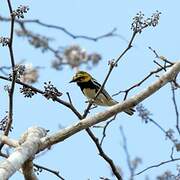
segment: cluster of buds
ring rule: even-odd
[[[23,64],[17,64],[14,69],[14,71],[16,74],[16,79],[24,83],[32,84],[33,83],[37,82],[39,76],[38,69],[33,67],[31,64],[21,65]],[[10,74],[9,77],[10,80],[12,80],[12,74]]]
[[[117,67],[118,65],[116,61],[114,60],[116,59],[112,59],[108,61],[108,65],[112,67]]]
[[[37,34],[33,34],[32,32],[30,37],[29,35],[29,40],[28,40],[30,44],[36,48],[40,48],[44,54],[45,50],[46,52],[49,46],[49,41],[53,39]]]
[[[157,176],[157,178],[155,179],[160,180],[178,180],[179,178],[175,175],[173,175],[171,171],[168,170],[166,171],[161,175]],[[179,175],[179,177],[180,177],[180,176]]]
[[[141,12],[137,13],[135,17],[134,16],[133,21],[131,27],[131,28],[134,32],[138,32],[141,33],[143,29],[149,26],[153,26],[153,27],[157,26],[157,25],[159,22],[159,20],[161,12],[157,11],[149,18],[145,19],[145,15]]]
[[[36,82],[37,82],[37,81],[39,77],[38,69],[34,67],[30,64],[26,64],[28,65],[25,65],[25,69],[23,74],[20,78],[20,81],[25,83],[32,84]]]
[[[38,176],[43,170],[41,167],[37,166],[33,166],[34,171]]]
[[[1,131],[5,131],[6,127],[7,127],[8,119],[8,115],[6,115],[0,122],[0,129]],[[12,131],[13,127],[12,128],[11,126],[10,131]]]
[[[17,64],[14,69],[14,70],[16,73],[16,78],[19,79],[22,75],[23,77],[23,75],[25,71],[25,65]]]
[[[149,110],[145,108],[142,104],[138,104],[136,107],[137,113],[138,111],[138,115],[145,123],[149,123],[147,122],[151,119],[150,116],[152,115]]]
[[[165,132],[166,134],[166,139],[171,139],[174,143],[176,146],[177,149],[179,145],[179,143],[177,139],[176,139],[174,135],[175,133],[176,132],[172,129],[170,128]]]
[[[88,54],[88,56],[87,61],[91,61],[93,65],[97,65],[102,58],[102,57],[99,53],[93,52],[95,53]]]
[[[56,98],[61,96],[62,94],[62,93],[58,91],[56,87],[52,84],[51,85],[51,81],[47,82],[45,82],[44,85],[44,90],[45,88],[44,95],[47,99],[51,99],[54,100]]]
[[[90,61],[92,64],[93,65],[97,65],[98,63],[101,59],[102,58],[100,54],[96,53],[87,53],[87,51],[79,46],[80,45],[72,45],[64,49],[64,51],[60,54],[59,52],[58,58],[53,61],[52,63],[52,67],[58,70],[62,69],[62,65],[68,65],[73,68],[75,67],[79,67],[82,64],[87,64],[90,68],[89,63]]]
[[[43,36],[39,34],[36,34],[30,31],[23,29],[21,30],[16,30],[16,35],[20,37],[27,37],[28,39],[28,41],[30,44],[31,45],[35,48],[37,48],[41,49],[43,53],[48,50],[49,45],[49,41],[52,41],[53,39],[49,37]]]
[[[28,6],[24,6],[20,5],[17,9],[12,12],[12,16],[19,18],[24,18],[24,13],[27,13],[29,9],[29,7]]]
[[[86,50],[81,48],[81,47],[77,45],[73,45],[68,47],[64,50],[64,59],[66,59],[68,63],[69,64],[73,67],[79,66],[79,64],[83,61],[87,59],[87,54]]]
[[[8,45],[10,40],[8,39],[10,38],[4,37],[0,37],[0,44],[2,44],[2,46],[7,46]]]
[[[36,94],[38,93],[32,89],[28,87],[22,86],[24,87],[20,88],[20,94],[21,92],[24,96],[25,97],[30,98]]]
[[[138,157],[135,158],[135,159],[131,161],[131,163],[133,170],[136,170],[141,163],[142,163],[142,159]]]

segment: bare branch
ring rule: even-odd
[[[103,135],[100,141],[100,142],[101,147],[106,136],[106,130],[112,121],[115,120],[116,116],[116,115],[111,119],[109,120],[103,128]]]
[[[41,169],[42,171],[42,169],[51,173],[57,176],[58,177],[60,178],[58,179],[65,180],[60,174],[59,171],[56,171],[48,168],[34,163],[33,166],[37,168],[37,170]]]
[[[14,140],[15,139],[10,139],[8,136],[2,135],[0,137],[0,144],[6,144],[12,147],[17,147],[19,145],[18,141]]]
[[[23,135],[19,142],[21,145],[17,147],[13,153],[5,160],[0,163],[0,179],[7,179],[14,173],[21,168],[24,162],[33,157],[38,150],[40,145],[40,138],[46,136],[47,132],[45,129],[36,127],[32,127],[34,128],[29,128]]]
[[[54,97],[53,101],[55,101],[63,105],[72,110],[73,113],[77,115],[77,117],[81,118],[81,114],[76,110],[76,108],[69,103],[57,97]],[[27,84],[18,80],[16,80],[17,85],[18,84],[26,87],[29,88],[35,92],[36,92],[42,95],[43,97],[44,95],[44,91],[41,90],[37,88],[32,86],[32,85]],[[8,81],[10,81],[12,80],[8,78],[3,76],[0,76],[0,80],[1,79]]]
[[[119,91],[119,92],[112,95],[112,96],[116,96],[123,92],[124,94],[125,92],[124,101],[127,97],[129,92],[133,89],[140,86],[142,84],[153,75],[163,70],[165,68],[157,68],[156,70],[152,71],[139,82],[135,84],[129,88],[125,90],[121,91]],[[166,68],[170,68],[171,66],[172,65],[168,65],[167,67],[166,65]]]
[[[118,170],[118,169],[115,165],[112,159],[105,153],[100,144],[98,138],[95,137],[95,136],[89,128],[86,128],[86,131],[91,138],[95,144],[99,152],[99,154],[109,165],[110,166],[113,173],[118,180],[123,180],[119,171]],[[82,121],[84,120],[80,121],[80,124]]]
[[[22,170],[25,180],[38,180],[38,179],[34,171],[33,164],[32,160],[30,159],[26,161],[22,166]]]
[[[148,170],[153,168],[158,167],[165,164],[176,161],[179,161],[180,159],[180,158],[174,158],[176,159],[172,159],[165,161],[161,162],[158,164],[150,166],[139,172],[135,174],[136,175],[134,176],[139,175]]]
[[[174,138],[173,134],[173,130],[170,129],[166,131],[160,124],[153,120],[150,116],[152,115],[149,110],[145,108],[142,104],[138,104],[136,107],[137,112],[139,113],[138,115],[142,120],[143,121],[146,123],[150,122],[152,123],[162,131],[165,135],[165,137],[169,139],[174,145],[175,146],[179,145],[177,143],[177,139]]]
[[[8,92],[9,98],[9,105],[8,116],[8,120],[7,125],[5,129],[4,134],[5,135],[7,136],[8,135],[11,128],[12,123],[13,119],[13,98],[15,86],[16,74],[15,68],[15,64],[13,50],[13,39],[14,29],[14,25],[15,15],[14,17],[13,13],[10,0],[7,0],[8,5],[11,18],[10,36],[9,38],[8,47],[10,55],[11,64],[12,72],[12,79],[11,86]],[[3,145],[4,144],[0,144],[0,150],[2,149]]]
[[[5,75],[6,75],[7,77],[8,73],[7,74],[5,70],[7,70],[12,69],[10,68],[12,67],[2,66],[0,68],[0,72]]]
[[[115,37],[113,36],[121,37],[123,39],[121,36],[116,33],[117,29],[115,28],[114,28],[110,31],[104,34],[100,35],[96,37],[92,37],[84,35],[76,35],[71,32],[65,28],[61,26],[53,25],[42,22],[41,21],[37,19],[29,20],[20,20],[16,19],[15,22],[19,24],[19,25],[33,23],[39,25],[43,27],[50,28],[62,31],[63,32],[69,36],[74,39],[84,39],[93,41],[97,41],[101,39],[103,39],[109,37]],[[6,22],[10,21],[10,19],[2,16],[0,16],[0,20]]]
[[[127,163],[129,168],[130,174],[130,180],[131,180],[135,179],[133,178],[134,174],[134,170],[135,170],[132,166],[130,157],[127,146],[127,142],[123,129],[121,125],[120,127],[120,132],[122,136],[123,142],[123,148],[126,155]]]
[[[175,147],[176,145],[176,140],[174,139],[173,138],[168,132],[169,131],[165,131],[164,128],[160,127],[162,126],[160,125],[152,119],[150,117],[149,121],[151,122],[159,128],[165,135],[165,136],[169,138],[169,140],[171,140],[173,144],[174,142]]]
[[[175,88],[171,82],[172,97],[173,104],[174,106],[176,117],[176,128],[180,136],[180,134],[179,120],[179,113],[176,100]]]
[[[163,56],[159,56],[157,52],[153,49],[151,47],[147,47],[155,54],[155,57],[171,65],[173,65],[173,63]]]
[[[73,104],[70,96],[69,92],[66,92],[66,93],[68,97],[69,103],[72,105]]]

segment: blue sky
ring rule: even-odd
[[[27,19],[39,19],[43,22],[63,26],[75,34],[80,34],[94,37],[110,31],[116,26],[117,32],[128,40],[132,33],[131,28],[132,19],[140,10],[148,17],[158,9],[162,13],[159,25],[155,28],[148,28],[141,34],[137,36],[134,42],[134,46],[121,60],[118,67],[114,70],[106,86],[109,93],[113,94],[120,90],[124,90],[142,79],[146,74],[157,67],[153,64],[154,54],[147,48],[150,46],[158,51],[158,53],[173,61],[178,61],[179,57],[180,28],[178,18],[180,15],[179,9],[180,3],[178,0],[171,1],[153,0],[122,1],[118,0],[105,1],[101,0],[64,0],[60,1],[56,0],[52,1],[34,0],[18,0],[12,3],[13,7],[15,8],[22,4],[30,6],[30,10],[25,17]],[[169,159],[172,145],[169,141],[165,140],[164,134],[156,127],[152,123],[143,124],[137,114],[132,117],[122,113],[115,122],[113,122],[107,131],[107,137],[104,144],[104,150],[110,155],[117,165],[122,168],[125,180],[128,178],[128,168],[125,155],[122,146],[122,138],[119,130],[119,126],[123,126],[126,135],[130,155],[132,159],[137,156],[143,158],[143,163],[139,166],[138,171],[146,167]],[[80,132],[74,136],[55,146],[49,151],[35,160],[36,163],[40,164],[59,171],[67,180],[84,180],[86,179],[97,180],[101,175],[113,179],[109,167],[104,160],[99,157],[95,146],[85,132]],[[50,129],[51,133],[57,131],[60,123],[63,126],[67,126],[77,121],[77,118],[67,109],[61,105],[47,100],[39,95],[35,96],[31,99],[25,99],[19,92],[19,86],[17,86],[14,100],[15,104],[14,113],[14,130],[11,134],[11,137],[17,138],[29,127],[35,125]],[[14,38],[14,50],[16,63],[24,59],[36,66],[44,66],[45,69],[40,70],[39,82],[33,85],[42,88],[45,81],[51,80],[60,91],[64,92],[62,98],[67,100],[66,91],[70,92],[73,101],[79,111],[82,112],[86,105],[85,100],[77,86],[68,83],[75,72],[70,67],[65,67],[63,71],[56,71],[50,68],[51,61],[54,56],[50,53],[42,53],[29,45],[25,39]],[[60,31],[47,29],[36,25],[27,25],[32,31],[53,37],[55,40],[52,45],[56,48],[60,46],[66,46],[74,44],[79,44],[89,52],[97,52],[101,54],[103,58],[97,67],[93,68],[90,72],[99,82],[102,82],[108,70],[108,60],[119,57],[118,56],[128,44],[120,38],[116,37],[107,38],[96,42],[80,39],[75,40]],[[163,126],[166,130],[175,127],[175,117],[174,108],[171,100],[172,96],[169,84],[158,92],[143,102],[143,103],[153,114],[152,118]],[[152,180],[158,175],[169,169],[176,172],[176,162],[154,169],[148,171],[136,177],[137,180],[143,180],[147,174]],[[7,100],[8,96],[3,89],[7,82],[0,82],[0,118],[3,118],[8,105]],[[9,55],[6,48],[0,48],[0,65],[9,65]],[[1,29],[0,36],[8,36],[9,31],[8,24],[0,22]],[[57,179],[56,177],[43,171],[39,176],[40,179]],[[5,16],[8,14],[7,3],[1,3],[0,14]],[[152,78],[139,88],[131,92],[131,96],[138,92],[156,79]],[[100,129],[92,129],[98,136],[102,135]],[[23,179],[18,173],[10,179]],[[105,108],[99,108],[91,112],[92,114]],[[115,99],[121,101],[122,96],[117,96]],[[177,100],[180,96],[177,91]],[[179,152],[174,155],[179,157]],[[86,70],[84,66],[81,69]]]

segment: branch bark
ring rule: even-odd
[[[33,164],[32,160],[28,160],[23,164],[22,169],[25,180],[38,180],[38,179],[35,173],[34,172],[33,168]]]
[[[15,172],[21,168],[26,161],[34,156],[38,150],[40,146],[41,141],[39,139],[47,135],[45,134],[47,133],[45,129],[36,127],[31,127],[33,128],[29,128],[22,137],[19,142],[21,145],[17,147],[13,153],[5,160],[0,163],[0,179],[7,179],[12,176]]]
[[[11,139],[7,136],[3,135],[2,135],[0,137],[0,144],[5,144],[12,147],[16,147],[20,144],[19,143],[17,140]]]

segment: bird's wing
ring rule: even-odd
[[[101,84],[98,83],[96,79],[92,78],[92,81],[96,88],[96,94],[101,87]],[[101,92],[107,99],[113,99],[111,97],[105,89],[103,88]]]

